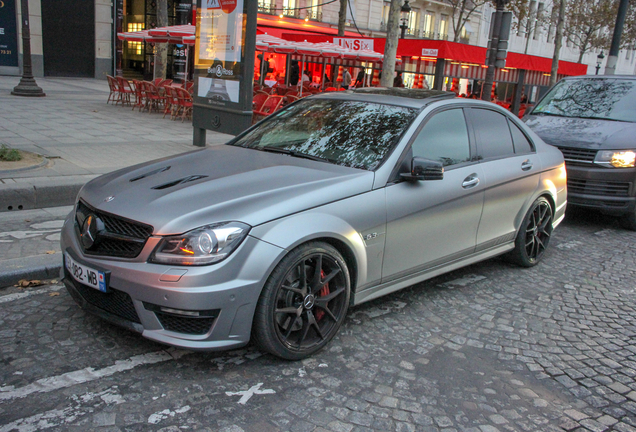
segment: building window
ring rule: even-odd
[[[442,14],[441,17],[439,27],[438,38],[442,40],[444,40],[448,39],[448,15],[446,15]]]
[[[144,30],[145,24],[143,23],[128,23],[127,27],[127,31],[130,32],[135,32]]]
[[[427,11],[426,12],[424,18],[423,32],[422,37],[425,38],[430,39],[434,39],[434,27],[435,17],[433,12]]]
[[[391,4],[390,2],[384,2],[383,4],[382,19],[381,26],[382,30],[387,30],[387,27],[389,12]]]
[[[315,20],[318,21],[322,21],[322,13],[320,9],[321,0],[311,0],[311,7],[312,8],[307,11],[309,19]]]
[[[408,34],[414,36],[418,37],[419,20],[420,14],[419,9],[413,8],[409,14],[408,27]]]
[[[127,50],[129,55],[143,55],[143,42],[141,42],[127,41]]]
[[[283,15],[297,18],[299,17],[296,0],[284,0],[283,3]]]
[[[272,0],[260,0],[258,3],[258,11],[262,13],[270,14],[275,15],[276,13],[275,6],[275,2]]]

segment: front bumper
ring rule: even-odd
[[[598,167],[594,165],[586,166],[567,164],[568,190],[568,204],[576,206],[598,209],[608,214],[621,215],[634,212],[636,205],[636,168],[613,169]]]
[[[283,249],[248,236],[230,258],[214,265],[195,267],[162,265],[148,263],[147,259],[157,243],[157,238],[150,238],[139,256],[133,259],[125,259],[87,255],[83,253],[75,232],[73,213],[65,221],[61,236],[62,251],[68,253],[76,260],[92,268],[110,271],[109,292],[104,293],[74,280],[64,266],[61,274],[68,291],[78,304],[86,310],[116,324],[141,333],[146,338],[169,345],[196,350],[220,350],[239,347],[249,343],[254,311],[264,283],[283,253]]]

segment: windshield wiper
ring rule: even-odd
[[[325,162],[332,162],[331,160],[318,156],[311,155],[294,151],[294,150],[271,146],[266,146],[258,148],[259,150],[290,155],[295,157],[308,159],[316,161]]]

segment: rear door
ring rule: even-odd
[[[413,181],[396,181],[386,187],[387,217],[386,243],[383,266],[383,282],[392,281],[411,274],[430,269],[473,253],[475,246],[475,240],[483,203],[484,192],[482,167],[474,158],[474,149],[471,143],[463,109],[453,108],[432,113],[424,120],[424,124],[411,143],[411,151],[405,157],[409,162],[413,156],[440,161],[446,166],[443,180]]]
[[[476,242],[476,251],[482,251],[512,240],[516,237],[516,230],[525,214],[526,209],[540,181],[541,166],[540,161],[531,142],[517,125],[505,115],[497,111],[484,108],[472,108],[466,110],[475,135],[478,155],[484,170],[485,196],[483,211]]]

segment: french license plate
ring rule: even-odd
[[[80,263],[76,261],[66,252],[64,253],[65,261],[65,265],[71,276],[77,281],[83,284],[101,291],[103,292],[107,292],[106,279],[104,273]]]

